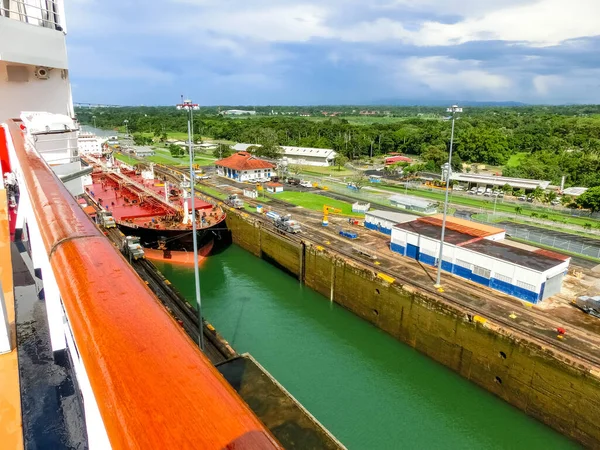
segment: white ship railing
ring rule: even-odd
[[[53,29],[66,32],[63,18],[63,5],[62,0],[0,0],[0,17],[5,17],[37,26]]]

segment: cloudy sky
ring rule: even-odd
[[[69,56],[74,98],[77,102],[121,104],[174,104],[182,93],[205,105],[234,104],[297,104],[368,103],[391,101],[518,101],[530,103],[600,103],[600,0],[162,0],[66,0]]]

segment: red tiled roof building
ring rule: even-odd
[[[399,162],[411,162],[413,161],[409,158],[405,156],[397,155],[399,156],[393,156],[385,158],[385,164],[393,164]]]
[[[248,152],[240,151],[226,158],[216,161],[215,165],[218,175],[233,179],[239,181],[257,181],[270,179],[271,175],[275,168],[275,165],[252,155]]]

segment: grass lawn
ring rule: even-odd
[[[330,175],[335,177],[346,176],[350,176],[355,174],[354,172],[345,168],[338,170],[338,167],[324,167],[312,166],[308,167],[304,166],[301,170],[299,176],[303,173],[310,175],[317,176],[328,176]]]
[[[217,190],[213,188],[205,186],[206,185],[196,185],[195,188],[197,191],[213,196],[222,200],[224,200],[228,195]]]
[[[600,240],[600,236],[589,233],[582,231],[563,228],[557,225],[556,226],[544,224],[538,222],[534,223],[530,221],[520,220],[517,218],[509,218],[505,216],[495,217],[491,216],[490,215],[488,219],[488,214],[484,213],[480,214],[474,214],[473,218],[480,220],[492,222],[508,222],[532,226],[539,228],[551,230],[574,235],[582,236],[591,239],[595,239]]]
[[[331,206],[342,210],[342,214],[357,216],[363,216],[352,212],[351,204],[341,201],[322,196],[317,194],[301,192],[285,191],[280,193],[272,195],[273,198],[285,201],[311,210],[322,211],[324,205]]]
[[[132,166],[138,163],[139,161],[132,157],[128,155],[125,155],[120,153],[114,152],[113,154],[116,159]]]
[[[516,207],[521,206],[523,216],[530,216],[534,213],[539,215],[544,214],[548,215],[547,220],[552,220],[558,223],[564,223],[582,226],[589,222],[593,226],[600,223],[597,219],[576,217],[556,212],[535,210],[531,209],[528,204],[519,205],[505,204],[499,200],[496,204],[496,211],[512,214],[516,214]],[[493,200],[481,200],[474,196],[472,198],[458,195],[451,194],[449,198],[449,203],[456,205],[460,205],[491,210],[495,209]],[[408,189],[408,194],[433,200],[443,202],[445,194],[443,191],[436,192]],[[379,184],[374,184],[371,186],[392,192],[405,193],[404,187],[394,186]]]
[[[520,153],[513,154],[509,159],[506,164],[507,167],[518,167],[527,155],[529,153],[525,152],[518,152]]]

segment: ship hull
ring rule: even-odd
[[[136,236],[140,238],[140,242],[143,247],[153,249],[159,249],[159,244],[161,241],[165,242],[167,250],[193,252],[193,232],[190,230],[183,230],[153,229],[142,227],[132,227],[118,223],[119,230],[126,235]],[[224,223],[220,222],[210,227],[197,230],[197,248],[201,249],[212,243],[212,253],[219,249],[221,244],[226,241],[223,235],[225,230]]]

